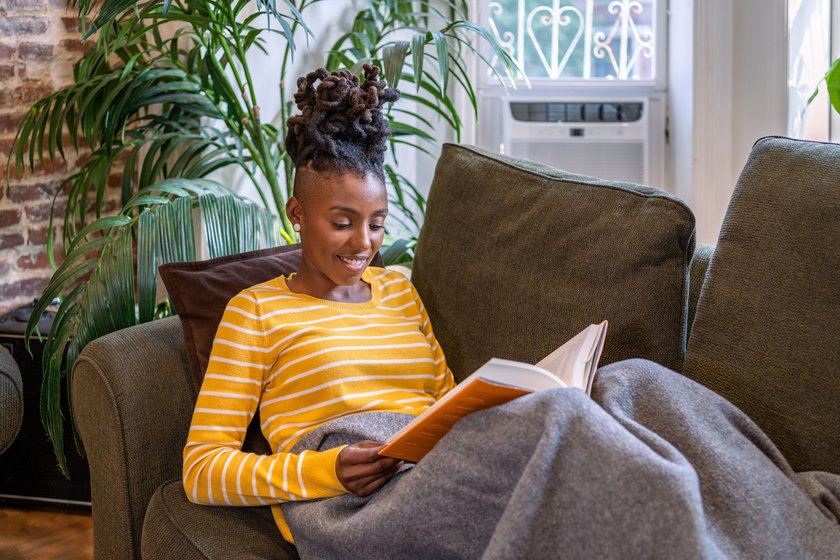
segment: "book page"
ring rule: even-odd
[[[501,384],[535,390],[547,389],[568,386],[555,375],[539,365],[533,365],[517,361],[497,358],[492,358],[470,376],[478,376],[486,380]]]
[[[593,346],[596,325],[592,325],[579,333],[556,350],[541,360],[536,365],[552,373],[562,380],[568,386],[585,389],[586,385],[584,377],[586,358],[582,355]]]
[[[535,365],[550,372],[558,377],[568,386],[580,388],[590,394],[592,376],[597,367],[608,322],[604,321],[597,325],[590,325]]]
[[[603,349],[608,325],[607,321],[604,321],[598,325],[599,329],[591,352],[586,363],[586,383],[585,390],[588,395],[591,394],[591,390],[594,378]]]

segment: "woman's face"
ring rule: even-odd
[[[336,286],[351,286],[359,282],[364,271],[381,246],[384,235],[384,223],[388,212],[387,193],[384,184],[373,174],[361,178],[353,173],[337,174],[316,172],[310,169],[299,169],[296,187],[297,196],[289,199],[286,207],[287,215],[293,224],[299,224],[303,256],[303,261],[297,277],[309,283],[318,283],[313,288],[327,291]]]

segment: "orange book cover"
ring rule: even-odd
[[[537,390],[561,387],[576,387],[590,394],[593,377],[600,357],[607,328],[607,321],[595,325],[591,325],[535,365],[515,361],[493,358],[445,395],[401,430],[388,439],[380,455],[418,462],[446,434],[459,419],[473,412],[502,404]]]

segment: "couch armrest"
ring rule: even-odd
[[[688,311],[687,324],[688,329],[686,340],[688,340],[694,320],[698,301],[708,267],[715,249],[715,245],[697,244],[695,250],[690,266],[690,273]]]
[[[84,444],[90,469],[95,556],[97,560],[140,558],[141,531],[146,508],[153,493],[164,482],[181,476],[181,458],[197,393],[193,385],[183,343],[179,318],[173,317],[114,332],[87,345],[74,365],[71,378],[71,396],[74,421]]]

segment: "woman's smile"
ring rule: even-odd
[[[370,258],[371,257],[366,255],[356,256],[349,256],[337,255],[337,259],[351,272],[361,273],[367,265]]]

